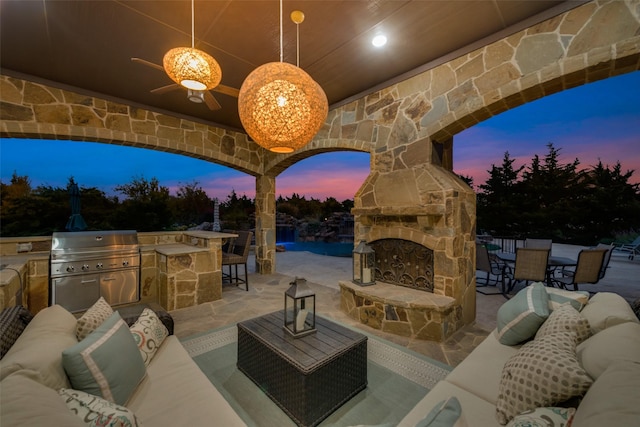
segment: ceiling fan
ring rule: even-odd
[[[168,85],[153,89],[149,92],[156,94],[162,94],[179,89],[183,89],[187,90],[187,99],[196,103],[205,103],[210,110],[214,111],[220,109],[220,105],[211,92],[212,91],[237,98],[240,90],[220,84],[210,90],[200,90],[188,89],[176,83]],[[130,61],[140,64],[165,72],[164,68],[160,65],[154,63],[137,57],[132,57]]]

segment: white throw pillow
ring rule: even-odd
[[[566,427],[570,426],[576,411],[576,408],[550,407],[540,407],[517,415],[509,423],[507,427]]]
[[[88,427],[139,427],[140,425],[135,415],[128,408],[115,404],[97,396],[81,391],[62,388],[58,392],[63,399],[70,411],[76,414]]]
[[[129,328],[141,353],[145,366],[148,366],[161,344],[168,335],[168,331],[166,327],[158,317],[154,311],[148,308],[145,308],[135,323]]]

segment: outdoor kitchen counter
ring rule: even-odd
[[[177,243],[173,244],[149,245],[141,246],[141,252],[152,250],[154,250],[158,253],[164,255],[169,256],[192,253],[199,252],[208,252],[210,248],[203,247],[199,247],[181,243]]]
[[[236,234],[201,231],[181,232],[180,241],[164,242],[157,240],[153,243],[148,240],[140,246],[142,259],[141,282],[142,286],[141,293],[143,302],[156,301],[168,311],[198,305],[203,303],[217,300],[222,298],[222,272],[221,257],[222,247],[227,240],[236,237]]]
[[[48,272],[46,266],[49,260],[49,252],[32,252],[30,253],[22,253],[15,255],[5,255],[0,258],[0,309],[16,305],[24,305],[25,301],[17,301],[16,297],[20,298],[20,292],[30,275],[34,275],[38,270],[35,266],[44,266],[44,271],[40,273],[48,276]],[[33,267],[34,272],[30,272],[30,262]]]

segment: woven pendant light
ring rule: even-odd
[[[221,68],[215,59],[203,51],[194,48],[194,1],[192,0],[191,5],[191,23],[192,27],[191,38],[191,47],[180,47],[169,50],[165,55],[163,59],[163,67],[168,76],[175,82],[189,89],[202,91],[212,89],[220,83],[222,76]]]
[[[244,81],[239,91],[238,106],[240,119],[247,134],[259,145],[273,152],[280,153],[290,153],[309,143],[327,119],[328,103],[324,90],[307,73],[297,66],[282,61],[282,0],[280,4],[280,62],[267,63],[255,69]],[[302,12],[296,11],[291,16],[297,25],[305,18]]]
[[[325,93],[315,81],[305,72],[294,65],[282,62],[271,62],[263,65],[254,70],[244,82],[240,90],[238,101],[240,119],[246,131],[256,143],[271,151],[279,153],[290,153],[307,144],[317,133],[327,117],[328,105]]]
[[[221,68],[215,59],[206,53],[195,48],[183,47],[170,49],[163,58],[163,66],[168,76],[177,83],[189,89],[198,90],[209,90],[214,88],[220,83],[222,75]]]

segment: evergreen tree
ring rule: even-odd
[[[504,155],[502,165],[496,167],[494,163],[488,172],[489,178],[486,183],[479,186],[480,191],[477,201],[477,218],[478,228],[493,234],[515,236],[523,232],[517,221],[518,207],[520,197],[517,190],[519,176],[525,166],[514,169],[515,159],[512,159],[508,151]]]

